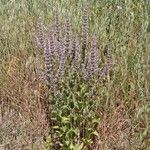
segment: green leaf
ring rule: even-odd
[[[70,143],[70,141],[65,141],[65,143],[68,147]]]
[[[70,121],[70,119],[66,117],[61,117],[62,124],[63,123],[69,123]]]
[[[75,144],[74,149],[75,150],[83,150],[84,146],[84,144],[82,142],[79,146],[79,144]]]
[[[74,146],[72,142],[69,147],[71,150],[74,150],[75,148],[75,144]]]
[[[99,133],[96,131],[92,132],[91,134],[96,136],[99,137]]]

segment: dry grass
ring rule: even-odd
[[[10,62],[8,66],[8,70],[7,71],[6,76],[7,81],[5,81],[5,82],[10,84],[7,84],[3,85],[4,90],[2,92],[1,112],[2,116],[1,121],[2,132],[1,133],[5,138],[1,139],[2,145],[5,145],[5,147],[10,147],[10,149],[29,149],[31,148],[27,148],[31,146],[39,140],[43,140],[44,135],[45,135],[48,130],[48,126],[46,118],[45,109],[43,109],[43,104],[46,94],[47,90],[45,86],[41,83],[33,76],[34,70],[33,66],[29,69],[27,65],[25,69],[23,70],[27,72],[22,74],[20,70],[21,66],[20,65],[20,61],[17,57],[13,57]],[[13,134],[12,136],[10,135]]]
[[[97,90],[97,95],[93,98],[100,103],[100,109],[96,111],[99,115],[100,120],[97,127],[98,135],[93,141],[92,146],[87,147],[97,150],[150,150],[150,95],[150,56],[149,52],[150,46],[150,19],[149,15],[150,5],[149,1],[145,1],[141,0],[137,1],[131,0],[120,1],[90,0],[90,10],[91,16],[89,17],[90,33],[96,32],[98,36],[98,45],[101,49],[101,66],[105,60],[105,46],[109,40],[112,42],[113,50],[113,62],[115,64],[110,73],[103,81],[94,83]],[[31,1],[21,1],[6,0],[0,2],[0,11],[2,11],[0,19],[0,54],[0,105],[0,150],[47,150],[50,142],[51,145],[51,139],[44,141],[43,138],[48,136],[50,128],[47,109],[47,96],[48,90],[44,81],[39,81],[37,76],[35,58],[34,54],[35,48],[32,42],[32,38],[35,28],[35,21],[40,14],[45,17],[45,23],[49,22],[49,18],[53,22],[54,18],[50,11],[56,3],[59,7],[63,15],[67,9],[70,16],[71,14],[74,28],[81,36],[80,22],[82,1],[72,1],[68,0],[59,2],[54,0],[48,1],[33,0]],[[111,26],[109,26],[109,18],[112,18]],[[106,27],[111,29],[107,34]],[[85,147],[84,149],[89,149]],[[63,98],[67,99],[68,97]]]
[[[131,148],[130,142],[131,138],[132,130],[131,121],[123,103],[118,101],[111,111],[107,111],[103,113],[104,117],[102,122],[99,127],[100,133],[100,139],[99,143],[101,147],[101,149],[111,149],[111,150],[115,149],[119,149],[130,150]]]

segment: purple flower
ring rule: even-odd
[[[79,43],[78,36],[76,33],[73,38],[73,44],[71,52],[71,57],[73,62],[73,66],[76,72],[77,71],[80,69],[80,60],[81,60],[80,56],[80,52]]]
[[[71,25],[69,17],[67,16],[65,24],[65,38],[64,36],[65,40],[65,44],[64,42],[65,46],[65,51],[68,56],[68,52],[70,51],[70,43],[71,29]]]
[[[85,50],[87,47],[87,43],[88,29],[88,6],[86,1],[83,5],[83,9],[82,24],[82,58],[84,63],[85,55]]]
[[[60,24],[59,15],[58,8],[56,8],[55,17],[55,22],[56,20],[55,25],[55,33],[57,41],[61,40],[60,39]]]
[[[47,79],[48,83],[48,87],[51,88],[53,85],[53,81],[52,66],[52,51],[50,47],[50,39],[47,37],[46,36],[44,43],[44,52],[45,60],[46,74]]]
[[[59,40],[58,42],[56,38],[54,44],[55,45],[55,49],[54,52],[55,50],[55,55],[58,59],[59,61],[61,57],[61,42]]]
[[[53,27],[52,24],[49,28],[48,35],[47,36],[49,40],[49,44],[51,44],[49,46],[52,56],[56,55],[55,54],[55,48],[54,43],[55,45],[54,40],[54,35],[53,31]]]
[[[87,72],[87,76],[88,78],[92,78],[95,74],[98,69],[98,65],[99,61],[98,63],[99,60],[98,55],[98,51],[97,47],[96,38],[94,35],[92,38],[91,45],[90,54],[89,52],[88,60],[86,68]]]
[[[59,42],[60,46],[61,53],[60,56],[59,65],[56,75],[56,80],[59,81],[62,77],[65,71],[65,63],[66,59],[65,54],[65,50],[62,40],[60,40],[60,44]]]

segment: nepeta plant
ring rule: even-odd
[[[111,49],[108,47],[107,49],[106,62],[103,68],[99,68],[100,64],[100,50],[98,47],[98,41],[94,33],[91,37],[88,33],[88,6],[86,2],[83,7],[82,28],[82,35],[80,40],[78,33],[74,32],[73,31],[70,17],[68,15],[65,20],[64,26],[61,26],[58,9],[56,9],[55,14],[55,25],[51,24],[46,30],[44,26],[41,18],[38,19],[35,42],[37,51],[39,49],[44,51],[44,55],[45,77],[47,82],[51,98],[55,101],[50,104],[52,110],[49,110],[49,106],[46,105],[47,114],[52,114],[54,120],[54,128],[52,127],[54,131],[56,138],[53,143],[59,142],[64,144],[63,146],[67,148],[73,143],[76,143],[76,141],[80,141],[83,145],[90,144],[92,143],[91,140],[96,127],[95,122],[89,123],[93,118],[97,118],[98,115],[94,111],[96,107],[96,101],[92,100],[91,95],[91,86],[93,81],[97,80],[104,79],[108,73],[112,65],[112,58]],[[37,57],[37,71],[41,80],[45,78],[41,76],[41,70],[43,70],[41,67],[42,62],[39,62],[40,55],[36,51]],[[88,110],[87,116],[83,116]],[[86,43],[89,38],[90,44]],[[60,145],[55,149],[60,149]],[[87,130],[88,127],[93,129]],[[47,116],[48,121],[50,117]],[[77,98],[77,101],[73,100]],[[46,100],[49,101],[49,99]]]
[[[66,69],[66,65],[71,62],[72,67],[69,68],[73,68],[78,74],[78,72],[81,66],[82,70],[82,74],[84,79],[86,80],[90,80],[94,78],[94,76],[101,77],[99,78],[104,78],[108,72],[112,64],[111,48],[107,48],[106,64],[105,65],[102,69],[99,69],[99,65],[100,61],[99,62],[100,49],[98,49],[96,36],[92,35],[91,37],[88,37],[88,10],[87,3],[85,3],[83,8],[82,29],[82,37],[81,42],[80,44],[79,39],[77,33],[73,33],[69,16],[66,17],[64,29],[64,35],[62,35],[63,31],[61,29],[58,9],[56,9],[55,16],[55,26],[50,25],[48,29],[46,34],[45,29],[41,18],[39,18],[37,24],[36,43],[37,47],[43,48],[44,49],[45,65],[45,69],[48,83],[49,87],[54,87],[54,83],[59,83],[54,80],[61,81],[62,77],[65,72],[65,71],[70,71],[67,66],[67,70]],[[87,38],[91,39],[91,44],[87,46]],[[59,60],[55,61],[55,59]],[[57,64],[55,63],[54,62],[57,62]],[[57,72],[56,70],[57,67]]]

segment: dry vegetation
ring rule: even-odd
[[[87,48],[83,46],[83,31],[83,21],[82,0],[59,0],[32,0],[28,1],[6,0],[0,0],[0,62],[0,150],[47,150],[51,149],[80,150],[92,149],[99,150],[150,150],[150,144],[150,66],[150,2],[146,0],[90,0],[88,3],[88,15],[84,18],[88,17],[88,25]],[[53,71],[59,79],[56,85],[46,80],[49,75],[47,64],[43,58],[45,47],[40,47],[34,40],[35,33],[39,33],[37,28],[37,24],[39,16],[43,18],[46,31],[49,25],[54,25],[56,19],[54,11],[58,8],[61,30],[66,48],[66,41],[76,42],[76,35],[78,37],[80,45],[80,53],[84,48],[86,54],[82,53],[87,61],[87,67],[79,71],[81,67],[74,63],[70,66],[70,56],[66,64],[66,70],[61,74],[56,71],[56,65],[59,69],[59,60],[54,61]],[[88,63],[88,54],[92,55],[91,48],[96,41],[96,46],[99,57],[98,69],[99,67],[98,75],[91,72],[92,68]],[[72,28],[69,41],[67,38],[67,26],[66,15],[70,19],[71,27]],[[38,64],[45,68],[41,70],[46,72],[46,77],[38,73]],[[111,44],[111,57],[108,56],[108,49],[105,48]],[[84,70],[87,73],[85,78],[81,75]],[[109,57],[112,62],[110,68],[105,67],[110,63]],[[71,39],[75,36],[75,40]],[[41,75],[44,79],[40,79]],[[74,43],[75,48],[77,43]]]

